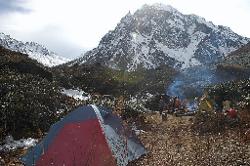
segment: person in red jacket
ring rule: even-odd
[[[227,123],[228,121],[229,126],[233,127],[233,126],[237,125],[240,120],[238,116],[237,111],[236,109],[231,108],[225,111],[226,117]]]
[[[236,110],[232,108],[231,108],[227,110],[226,109],[226,114],[229,118],[236,119],[237,117],[237,110]]]

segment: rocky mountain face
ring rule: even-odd
[[[50,51],[46,48],[45,47],[34,42],[25,42],[19,41],[10,37],[9,35],[5,35],[4,33],[0,33],[0,45],[4,47],[13,51],[19,52],[29,55],[29,57],[36,60],[46,66],[50,67],[58,65],[66,62],[70,60],[59,56],[55,53]]]
[[[212,22],[207,22],[205,19],[195,15],[184,15],[172,7],[159,4],[156,4],[151,6],[145,5],[133,14],[129,13],[122,19],[115,29],[107,33],[101,40],[98,47],[86,53],[80,58],[69,63],[69,65],[86,63],[89,64],[98,62],[112,68],[119,69],[125,69],[131,71],[140,68],[155,68],[161,65],[168,65],[177,68],[187,68],[191,66],[211,64],[219,61],[231,52],[239,48],[249,42],[250,40],[235,33],[227,27],[214,25]]]

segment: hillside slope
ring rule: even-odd
[[[241,67],[246,69],[249,68],[250,68],[250,43],[249,43],[244,46],[229,54],[222,63],[226,65],[226,64],[229,65],[233,65]]]
[[[53,81],[53,77],[49,69],[40,64],[36,61],[29,58],[28,55],[8,50],[0,46],[0,142],[8,135],[12,135],[16,140],[25,137],[36,137],[39,133],[47,131],[51,124],[58,120],[62,113],[68,111],[71,106],[67,102],[67,97],[61,94],[57,83]]]

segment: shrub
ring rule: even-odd
[[[199,111],[195,116],[194,121],[192,128],[199,133],[202,134],[216,133],[224,131],[226,124],[226,119],[224,115],[220,113],[210,112],[212,111],[203,112]]]
[[[62,109],[66,109],[64,105],[61,104],[61,99],[59,90],[55,83],[43,78],[29,74],[21,74],[8,70],[0,71],[0,89],[4,93],[1,93],[0,100],[0,128],[1,134],[0,139],[2,139],[7,135],[12,135],[16,139],[23,137],[28,137],[35,136],[38,131],[46,132],[49,128],[51,124],[58,120],[57,110],[61,108]]]

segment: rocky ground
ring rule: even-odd
[[[151,115],[151,122],[147,121],[146,125],[150,125],[150,127],[144,128],[144,132],[139,133],[139,138],[148,150],[148,154],[135,162],[130,164],[130,166],[137,166],[141,165],[146,166],[184,166],[196,166],[209,165],[214,166],[223,165],[227,166],[232,165],[232,166],[241,165],[250,165],[250,148],[249,144],[245,143],[242,136],[240,134],[236,129],[232,130],[228,128],[225,133],[221,133],[206,135],[199,135],[192,130],[192,122],[193,117],[177,117],[169,115],[166,121],[159,123],[160,118],[156,115],[153,119]]]

